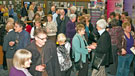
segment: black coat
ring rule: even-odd
[[[111,49],[112,51],[111,44],[111,38],[108,32],[106,30],[105,33],[104,31],[97,42],[97,46],[95,51],[95,55],[101,58],[104,54],[106,55],[101,65],[102,66],[108,65],[113,62],[111,61],[113,60],[112,57]]]
[[[28,16],[28,13],[26,8],[24,6],[21,11],[21,16],[23,17]]]
[[[65,16],[64,20],[61,20],[60,18],[60,14],[56,19],[58,25],[57,28],[58,32],[57,30],[57,34],[62,33],[66,34],[66,24],[68,23],[69,19],[69,17]]]
[[[45,44],[42,49],[42,53],[44,56],[43,60],[45,61],[43,61],[46,65],[46,70],[48,74],[48,76],[61,76],[60,69],[58,61],[57,53],[56,49],[56,45],[52,42],[48,40]],[[29,70],[32,75],[35,76],[42,76],[42,73],[35,70],[35,68],[36,66],[41,64],[41,61],[38,61],[41,55],[37,49],[36,46],[35,42],[34,40],[31,44],[26,47],[26,49],[30,51],[32,54],[32,63]]]

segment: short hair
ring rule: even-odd
[[[117,19],[112,19],[110,23],[110,24],[112,27],[120,25],[119,24],[119,23]]]
[[[82,24],[77,24],[76,27],[76,32],[80,31],[84,28],[85,30],[85,26]]]
[[[15,22],[15,23],[19,25],[20,28],[21,26],[24,31],[25,27],[25,23],[23,21],[19,20]]]
[[[79,23],[81,23],[85,24],[86,20],[84,16],[80,16],[78,17]]]
[[[115,17],[115,12],[111,12],[110,15],[111,17],[111,15]]]
[[[97,27],[98,25],[101,29],[105,29],[107,25],[107,22],[103,19],[99,19],[101,20],[98,20],[96,24],[97,24]]]
[[[70,16],[69,17],[71,21],[72,19],[77,17],[76,16],[75,14],[70,14]]]
[[[29,51],[25,49],[20,49],[16,51],[13,58],[13,63],[14,67],[21,68],[26,68],[25,63],[28,59],[31,59],[32,55],[33,54]]]
[[[48,14],[47,17],[51,17],[52,20],[53,18],[52,14]]]
[[[122,22],[122,27],[124,30],[127,26],[131,26],[130,22],[125,22],[123,24]]]
[[[44,34],[48,35],[47,34],[47,33],[45,29],[43,28],[37,28],[39,29],[35,29],[34,34],[34,36],[36,36],[41,33]]]
[[[71,6],[70,9],[74,11],[75,13],[77,8],[75,7],[77,6]]]
[[[58,34],[57,39],[58,42],[65,42],[66,41],[66,37],[63,33],[59,33],[61,34]]]
[[[7,24],[8,22],[13,23],[14,23],[14,19],[12,18],[8,18],[7,20]]]
[[[6,24],[5,30],[8,32],[10,29],[14,29],[14,24],[13,24],[9,22]]]
[[[126,16],[128,16],[128,12],[123,12],[122,14]]]
[[[119,13],[117,13],[114,15],[119,17],[120,20],[121,16]]]

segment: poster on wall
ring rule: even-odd
[[[124,11],[128,12],[129,16],[132,17],[132,12],[135,0],[124,0]]]
[[[120,15],[123,11],[123,0],[107,0],[107,18],[108,18],[110,13],[113,12],[120,13]]]

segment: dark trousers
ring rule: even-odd
[[[7,52],[3,51],[3,68],[6,69],[7,69],[7,65],[6,58],[6,53]]]
[[[71,68],[65,71],[61,71],[61,76],[70,76],[71,72]]]
[[[79,70],[78,75],[79,76],[88,76],[88,56],[86,62],[87,63],[83,63],[83,68]]]

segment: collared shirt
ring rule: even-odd
[[[106,30],[105,29],[101,29],[103,30],[98,31],[101,37],[102,33]]]

